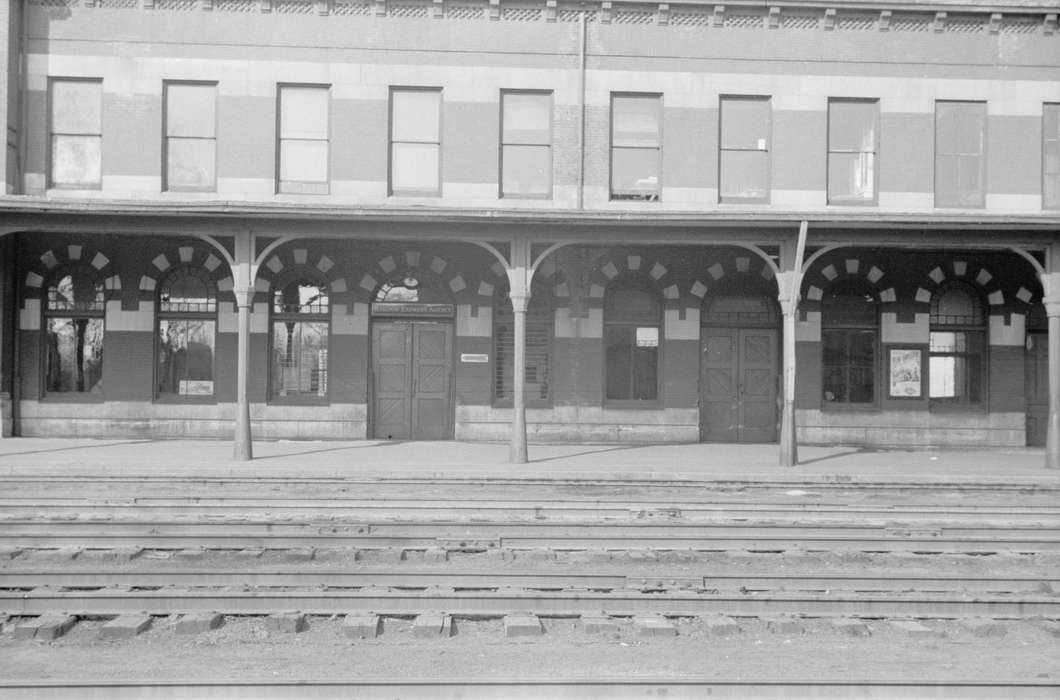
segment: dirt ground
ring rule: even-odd
[[[738,619],[742,632],[730,637],[713,636],[701,619],[676,619],[677,637],[638,638],[630,619],[620,619],[617,633],[588,633],[577,619],[544,619],[545,634],[534,637],[505,638],[501,620],[456,620],[454,637],[425,639],[411,635],[411,619],[386,618],[381,636],[371,640],[346,638],[340,617],[309,617],[307,630],[297,634],[266,631],[262,617],[230,617],[216,630],[195,635],[176,635],[174,618],[155,618],[152,628],[134,639],[112,640],[100,638],[101,620],[82,620],[67,636],[51,642],[16,640],[10,632],[0,636],[0,675],[7,680],[236,680],[441,679],[486,679],[687,678],[801,680],[1005,680],[1060,679],[1060,639],[1036,621],[1008,621],[1003,637],[977,637],[955,620],[922,620],[936,635],[916,638],[882,620],[867,621],[871,635],[854,637],[838,631],[825,619],[803,619],[804,634],[776,634],[759,618]]]

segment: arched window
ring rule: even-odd
[[[421,275],[416,269],[407,271],[393,275],[377,289],[374,301],[379,302],[402,303],[451,303],[450,297],[441,286],[439,281],[432,275]]]
[[[546,284],[534,282],[526,316],[526,350],[525,383],[527,405],[546,406],[551,398],[551,350],[554,324],[552,293]],[[508,285],[501,285],[496,294],[493,303],[494,372],[494,404],[501,405],[512,405],[514,385],[514,313],[508,295]]]
[[[304,276],[285,281],[273,288],[271,308],[271,359],[270,386],[272,398],[326,398],[328,386],[328,345],[330,321],[329,294],[325,285]]]
[[[189,267],[181,267],[175,269],[163,279],[158,289],[156,317],[158,332],[157,389],[158,397],[208,397],[214,395],[214,362],[217,310],[217,292],[215,283],[203,270]]]
[[[105,293],[103,284],[92,268],[80,264],[62,270],[53,277],[47,288],[47,298],[44,311],[44,390],[46,394],[71,394],[102,395],[102,358],[104,338]]]
[[[605,398],[609,401],[654,401],[658,400],[659,356],[663,310],[657,291],[639,277],[628,277],[617,281],[608,288],[605,298],[604,319],[605,370]]]
[[[851,278],[837,280],[828,287],[822,299],[822,351],[823,367],[822,388],[824,401],[831,404],[864,405],[876,402],[878,327],[878,301],[873,288],[863,280]]]
[[[974,288],[962,282],[951,282],[937,290],[932,298],[930,311],[929,372],[929,396],[934,402],[962,405],[974,405],[982,403],[985,368],[986,316],[981,297]]]

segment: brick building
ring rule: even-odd
[[[0,207],[0,344],[4,433],[67,436],[227,436],[236,433],[237,455],[250,456],[249,435],[274,438],[510,439],[518,462],[529,440],[778,442],[791,463],[795,440],[875,445],[1042,445],[1054,425],[1047,461],[1060,467],[1048,378],[1060,387],[1060,51],[1056,2],[792,1],[736,4],[457,0],[34,0],[0,5],[6,163]]]

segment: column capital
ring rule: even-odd
[[[1043,287],[1043,302],[1048,316],[1060,316],[1060,272],[1050,272],[1040,275],[1040,279]]]

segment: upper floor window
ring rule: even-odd
[[[68,188],[99,188],[101,183],[102,137],[102,80],[54,78],[50,82],[50,162],[49,179],[51,187]]]
[[[634,276],[616,282],[607,291],[604,310],[605,378],[605,398],[609,401],[654,401],[658,400],[659,356],[663,309],[658,293],[644,281]]]
[[[198,268],[178,267],[171,272],[160,282],[156,312],[158,333],[156,374],[157,382],[157,395],[161,397],[184,397],[189,396],[212,397],[214,393],[214,362],[217,310],[217,290],[213,280]]]
[[[441,195],[441,89],[417,88],[392,88],[390,95],[390,173],[389,192],[393,195]]]
[[[165,174],[164,189],[175,191],[212,191],[216,189],[216,83],[198,83],[166,82],[165,87]]]
[[[873,404],[876,399],[878,324],[878,306],[875,292],[867,282],[854,278],[836,280],[830,285],[822,299],[822,318],[823,400],[830,404]]]
[[[545,284],[534,283],[526,315],[525,369],[525,397],[528,406],[546,406],[551,398],[551,352],[554,324],[552,296]],[[494,368],[494,404],[499,405],[511,405],[513,400],[514,382],[514,312],[509,298],[507,285],[502,285],[495,296],[493,308]]]
[[[552,192],[552,94],[548,92],[533,92],[503,91],[501,95],[502,106],[501,147],[501,197],[550,197]]]
[[[271,397],[276,398],[326,398],[328,387],[328,344],[330,325],[329,297],[327,287],[316,280],[299,276],[273,288],[271,310],[272,320],[271,327],[272,359],[270,375]]]
[[[876,185],[879,112],[878,100],[830,99],[828,107],[828,203],[833,204],[870,204],[876,202]]]
[[[935,205],[939,207],[983,207],[985,202],[985,154],[986,132],[986,104],[981,102],[938,101],[936,107]]]
[[[105,296],[104,285],[93,268],[82,264],[58,272],[47,287],[47,298],[44,310],[44,393],[81,394],[101,395],[104,333]]]
[[[1042,178],[1043,198],[1043,207],[1052,209],[1060,208],[1060,104],[1043,104],[1043,174]]]
[[[722,97],[720,105],[720,120],[719,197],[721,202],[769,202],[770,188],[771,101],[769,97],[750,96],[746,97]]]
[[[611,101],[611,199],[636,199],[654,201],[659,199],[661,188],[661,121],[662,99],[660,95],[614,94]]]
[[[278,189],[279,193],[327,194],[329,189],[329,88],[325,86],[304,86],[282,85],[279,89],[279,141],[278,156],[279,162]]]
[[[960,282],[953,282],[940,288],[932,297],[930,310],[929,369],[929,396],[933,401],[951,404],[980,404],[983,398],[986,340],[986,317],[982,300],[974,288]]]

